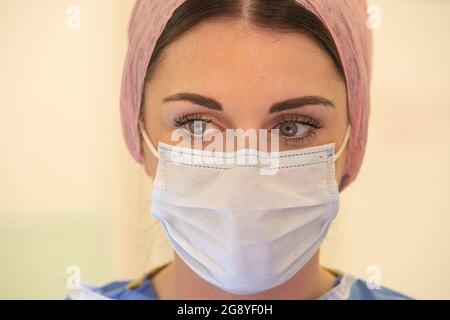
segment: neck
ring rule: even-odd
[[[161,300],[170,299],[195,300],[204,300],[208,299],[215,300],[258,300],[277,299],[294,300],[317,299],[333,288],[335,280],[335,276],[325,269],[320,267],[319,260],[319,252],[317,252],[303,268],[299,272],[286,282],[274,288],[260,293],[248,295],[238,295],[227,292],[209,283],[198,276],[176,255],[174,261],[160,273],[156,275],[152,281],[158,296]]]

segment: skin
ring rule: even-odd
[[[346,86],[326,51],[306,35],[295,33],[285,34],[258,28],[242,20],[212,20],[199,24],[167,47],[151,81],[146,86],[144,94],[144,125],[152,143],[156,146],[158,141],[170,144],[179,143],[171,140],[171,134],[176,128],[175,121],[180,115],[193,114],[215,118],[213,122],[206,125],[222,130],[229,128],[254,129],[278,129],[279,120],[289,120],[307,117],[321,122],[321,128],[313,128],[302,123],[296,123],[298,131],[305,135],[307,131],[313,129],[315,133],[295,144],[287,137],[280,138],[280,150],[302,149],[334,142],[338,151],[342,143],[348,124]],[[316,299],[330,290],[335,282],[335,276],[320,265],[318,251],[309,262],[293,277],[279,286],[257,294],[241,296],[232,294],[210,284],[199,277],[176,255],[174,261],[151,279],[159,299]],[[313,104],[269,114],[269,109],[274,103],[304,96],[316,96],[329,100],[334,106]],[[221,103],[223,111],[209,109],[187,101],[163,102],[164,98],[182,92],[195,93],[215,100]],[[144,144],[145,172],[154,178],[158,161]],[[346,148],[336,163],[335,177],[339,185],[343,173],[346,156]]]

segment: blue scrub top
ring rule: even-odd
[[[75,294],[69,295],[67,299],[87,300],[98,299],[131,300],[158,300],[158,297],[149,278],[156,272],[151,272],[138,280],[132,281],[116,281],[103,286],[82,285],[81,289]],[[409,300],[413,298],[382,286],[380,289],[370,289],[365,281],[352,276],[352,275],[335,271],[337,278],[334,287],[318,300]]]

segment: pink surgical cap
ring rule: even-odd
[[[344,69],[347,85],[348,107],[350,121],[352,128],[349,142],[345,167],[340,187],[341,191],[354,181],[361,167],[365,151],[367,139],[370,108],[370,96],[369,92],[371,73],[372,35],[370,30],[367,26],[367,6],[365,0],[295,0],[316,15],[328,28],[332,35],[338,50]],[[123,72],[120,104],[123,134],[128,148],[135,160],[142,164],[144,160],[141,148],[141,138],[138,128],[138,119],[142,99],[147,68],[156,43],[173,13],[186,0],[137,0],[132,15],[129,27],[129,46]]]

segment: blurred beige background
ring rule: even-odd
[[[139,276],[151,267],[172,257],[159,226],[150,220],[148,212],[151,182],[144,175],[143,169],[132,161],[122,140],[118,108],[118,101],[122,63],[126,50],[126,31],[133,0],[38,0],[0,0],[0,295],[0,299],[23,298],[64,298],[66,291],[67,268],[72,265],[80,266],[82,281],[97,284]],[[340,214],[323,249],[323,263],[369,280],[378,270],[382,284],[418,298],[450,299],[450,202],[448,196],[450,189],[450,91],[447,87],[450,70],[450,2],[434,0],[372,0],[381,10],[381,30],[375,30],[375,57],[372,116],[366,160],[358,180],[343,195]],[[70,4],[80,7],[80,30],[72,12]]]

